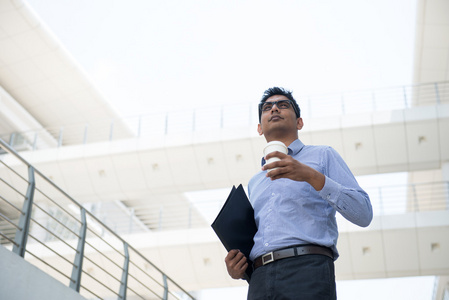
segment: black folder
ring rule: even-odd
[[[221,210],[214,221],[211,226],[228,252],[233,249],[238,249],[246,256],[248,263],[248,267],[246,270],[245,279],[249,282],[253,270],[252,263],[249,259],[249,255],[254,243],[253,238],[257,230],[257,228],[254,217],[254,210],[241,184],[237,188],[233,187],[228,197]]]

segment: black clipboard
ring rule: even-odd
[[[254,210],[241,184],[237,188],[233,187],[227,199],[211,226],[228,252],[233,249],[238,249],[246,256],[248,263],[248,268],[246,269],[244,277],[249,282],[253,269],[253,263],[249,259],[249,255],[254,244],[253,238],[257,230],[257,228],[254,217]]]

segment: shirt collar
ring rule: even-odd
[[[291,143],[288,147],[288,154],[292,156],[296,155],[301,151],[305,144],[298,139],[295,140],[295,141]]]
[[[292,156],[296,155],[301,151],[304,146],[304,142],[303,144],[299,139],[297,139],[291,143],[288,147],[288,155]],[[261,163],[262,167],[266,162],[263,156],[262,159]]]

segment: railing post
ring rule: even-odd
[[[59,132],[58,143],[58,147],[61,147],[63,142],[63,127],[61,127]]]
[[[9,145],[12,147],[14,147],[14,145],[16,133],[12,133],[10,136]]]
[[[188,218],[188,228],[191,228],[192,226],[192,203],[189,203]]]
[[[404,100],[405,108],[408,108],[407,100],[406,89],[406,88],[407,87],[403,86],[403,92]]]
[[[446,193],[445,197],[446,201],[445,200],[446,204],[446,209],[449,209],[449,182],[446,182]]]
[[[163,275],[164,291],[163,300],[167,300],[168,298],[168,288],[167,277],[164,273]]]
[[[165,121],[165,135],[169,134],[168,133],[168,122],[169,114],[167,111]]]
[[[32,149],[33,151],[36,150],[37,146],[38,134],[39,133],[35,132],[33,143]]]
[[[440,103],[440,98],[439,94],[438,83],[436,82],[434,83],[435,91],[437,105],[441,104]]]
[[[79,293],[81,283],[82,267],[84,256],[84,249],[86,236],[87,226],[86,217],[86,213],[85,209],[81,206],[81,222],[82,222],[80,230],[80,238],[79,236],[78,244],[71,276],[70,287]]]
[[[129,222],[128,233],[130,233],[131,234],[133,230],[133,218],[135,213],[135,209],[134,208],[130,208],[129,211]]]
[[[127,285],[128,276],[129,272],[129,258],[128,245],[125,241],[124,243],[124,250],[125,258],[122,275],[120,288],[119,293],[119,299],[126,299]]]
[[[416,192],[415,184],[411,184],[411,186],[413,194],[413,206],[414,212],[418,212],[419,210],[419,205]]]
[[[196,111],[194,108],[192,115],[192,132],[195,132],[196,122]]]
[[[109,141],[112,141],[113,137],[114,127],[114,120],[111,121],[110,130]]]
[[[29,232],[30,223],[34,194],[35,186],[34,169],[32,166],[28,166],[28,176],[29,184],[27,189],[25,201],[24,200],[22,211],[19,222],[19,228],[16,232],[15,239],[15,243],[13,248],[13,252],[24,258],[25,253],[27,240]]]
[[[379,197],[380,211],[380,215],[382,215],[383,217],[384,213],[384,208],[382,194],[382,188],[380,187],[378,187]]]
[[[83,144],[86,144],[87,143],[88,133],[88,126],[90,126],[86,123],[85,125],[84,134],[83,140]]]
[[[308,118],[312,118],[312,112],[311,99],[309,95],[308,97],[308,108],[309,114]]]
[[[141,127],[142,119],[142,115],[139,115],[138,126],[138,130],[137,135],[140,139],[141,133]]]
[[[159,213],[159,219],[158,230],[161,230],[162,229],[162,225],[163,211],[163,206],[160,206]]]
[[[251,104],[249,104],[249,116],[248,120],[249,120],[248,126],[251,126],[253,117],[253,108],[252,110],[253,105]]]

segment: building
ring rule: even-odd
[[[173,122],[180,116],[164,115],[123,120],[88,79],[81,69],[27,5],[19,1],[2,1],[0,23],[3,34],[0,43],[0,82],[1,88],[0,135],[40,172],[95,215],[99,220],[115,231],[188,291],[214,287],[240,286],[245,283],[228,279],[223,262],[225,251],[209,227],[210,222],[203,211],[217,211],[222,202],[191,202],[184,193],[228,187],[234,184],[245,183],[258,167],[260,153],[264,140],[252,133],[251,120],[240,117],[231,121],[224,110],[201,112],[188,116],[185,122]],[[449,28],[446,3],[434,1],[419,1],[415,47],[414,85],[386,91],[376,91],[376,102],[391,109],[386,110],[370,107],[362,113],[350,114],[351,105],[342,106],[341,99],[323,99],[333,110],[345,110],[345,117],[334,115],[338,128],[311,114],[310,129],[301,136],[306,143],[330,144],[342,154],[356,175],[396,172],[409,172],[409,183],[405,207],[401,206],[395,214],[379,212],[369,229],[359,230],[346,223],[340,223],[341,236],[338,244],[342,255],[337,262],[337,279],[381,278],[405,276],[441,275],[435,298],[440,300],[447,289],[449,256],[447,194],[449,147],[446,137],[449,131],[448,90],[448,76]],[[384,203],[379,205],[378,211],[391,209]],[[8,217],[9,210],[2,209],[1,214]],[[252,112],[249,107],[244,110],[247,117]],[[47,223],[45,215],[35,216]],[[385,188],[382,193],[395,193]],[[366,97],[361,93],[352,97]],[[350,96],[342,102],[350,102]]]

